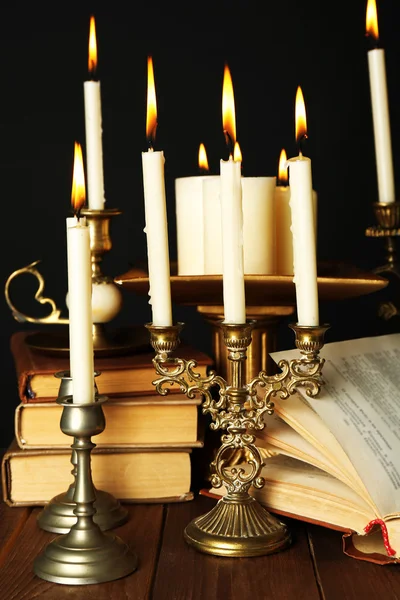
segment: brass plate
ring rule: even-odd
[[[355,268],[341,265],[320,265],[319,270],[318,284],[319,300],[324,301],[330,301],[348,299],[368,294],[385,288],[388,284],[388,280],[373,273],[362,271]],[[295,287],[292,276],[266,275],[245,275],[245,283],[246,305],[251,306],[269,305],[290,306],[295,305]],[[218,275],[202,276],[180,276],[172,275],[171,280],[171,288],[172,300],[178,304],[187,305],[223,305],[223,297],[222,276]],[[114,279],[115,283],[139,295],[147,295],[149,288],[149,280],[146,272],[137,269],[133,269]]]
[[[151,351],[148,333],[144,326],[137,326],[117,329],[106,333],[105,338],[102,342],[102,346],[94,347],[94,356],[97,358],[109,356],[118,356],[138,352]],[[64,327],[60,327],[61,331],[42,331],[33,333],[27,336],[26,341],[29,347],[35,351],[52,356],[69,357],[69,337],[68,326]]]

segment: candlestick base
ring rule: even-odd
[[[38,526],[42,529],[51,533],[64,534],[68,533],[77,520],[75,513],[76,504],[73,500],[73,496],[75,489],[72,484],[69,490],[54,497],[50,501],[39,514],[37,518]],[[107,492],[95,489],[96,500],[94,504],[96,512],[93,518],[94,522],[99,526],[102,531],[113,529],[125,523],[128,519],[128,512],[119,502],[116,498]]]
[[[238,493],[240,494],[229,494],[220,500],[210,512],[195,519],[187,526],[184,532],[184,536],[187,543],[204,553],[221,556],[242,557],[260,556],[274,553],[283,550],[291,544],[291,536],[287,527],[269,513],[253,498],[249,494]]]
[[[43,554],[36,559],[34,565],[34,571],[37,576],[47,581],[61,584],[74,585],[93,584],[111,581],[124,577],[136,570],[138,563],[137,557],[132,554],[128,547],[120,538],[108,533],[104,533],[96,526],[88,527],[79,527],[75,526],[68,534],[57,538],[47,546]]]

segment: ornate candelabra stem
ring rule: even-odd
[[[76,452],[77,470],[73,500],[76,506],[74,511],[76,522],[68,533],[55,538],[36,559],[34,563],[34,571],[36,575],[45,580],[56,583],[74,585],[93,584],[118,579],[135,571],[137,567],[137,558],[120,538],[110,533],[103,533],[98,525],[94,522],[96,493],[93,485],[91,471],[91,452],[95,445],[91,440],[92,436],[101,433],[106,425],[102,405],[106,399],[104,396],[97,396],[96,401],[85,404],[73,404],[71,396],[64,396],[56,401],[63,406],[61,425],[62,432],[75,438],[71,448]]]
[[[321,370],[324,362],[319,356],[327,326],[308,327],[292,326],[296,334],[296,345],[300,350],[301,358],[290,361],[281,360],[279,364],[280,373],[270,376],[264,371],[247,384],[245,364],[254,321],[243,325],[222,323],[224,342],[228,350],[229,374],[227,381],[213,372],[202,378],[196,371],[196,362],[170,356],[179,344],[179,334],[182,324],[170,327],[147,326],[150,332],[150,339],[156,354],[153,363],[159,377],[153,382],[158,392],[163,395],[167,394],[169,384],[176,383],[189,398],[200,393],[204,398],[202,410],[212,418],[211,429],[224,431],[221,440],[221,445],[211,465],[213,487],[225,487],[226,493],[210,512],[195,519],[187,526],[184,533],[186,541],[200,551],[214,555],[243,557],[272,553],[284,548],[290,543],[291,537],[286,526],[266,511],[249,493],[250,486],[260,488],[265,484],[260,472],[265,464],[255,443],[256,437],[253,432],[264,428],[263,414],[273,414],[273,397],[287,398],[299,386],[307,387],[307,395],[316,396],[322,384]],[[240,463],[233,466],[231,461],[232,451],[241,452],[245,459]],[[216,385],[219,389],[218,399],[213,398],[211,390]],[[264,387],[265,391],[261,397],[256,394]]]

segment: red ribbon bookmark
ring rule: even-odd
[[[365,533],[367,534],[370,532],[374,525],[379,525],[381,528],[383,540],[384,545],[387,552],[388,556],[393,556],[397,553],[391,546],[389,542],[389,538],[387,528],[385,522],[381,519],[374,519],[369,522],[364,529]]]

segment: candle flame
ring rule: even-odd
[[[302,139],[307,138],[307,126],[306,113],[304,99],[302,91],[299,85],[296,92],[295,109],[295,129],[296,141],[300,146]]]
[[[377,41],[378,41],[379,37],[378,22],[377,15],[376,0],[368,0],[366,15],[366,33]]]
[[[205,147],[203,143],[201,143],[199,147],[198,158],[198,165],[201,172],[208,172],[209,170],[209,166]]]
[[[89,43],[88,60],[88,68],[91,75],[95,74],[97,66],[97,46],[95,25],[95,21],[94,16],[91,16],[90,21]]]
[[[235,143],[233,157],[235,162],[241,162],[242,160],[242,153],[238,142],[236,141]]]
[[[223,123],[223,128],[230,154],[232,156],[233,151],[236,140],[236,128],[235,109],[233,87],[230,71],[227,65],[225,65],[223,83],[222,105]]]
[[[85,184],[85,180],[83,162],[82,149],[79,143],[75,142],[74,149],[74,155],[73,178],[71,198],[71,202],[74,214],[79,215],[80,211],[85,203],[86,199]]]
[[[282,149],[280,155],[278,169],[278,181],[279,185],[283,185],[284,186],[288,185],[288,171],[286,163],[287,163],[287,155],[285,149]]]
[[[146,130],[146,135],[149,145],[151,146],[155,139],[155,135],[157,126],[157,106],[155,88],[154,73],[152,57],[150,55],[148,58],[148,76],[147,99],[147,107]]]

